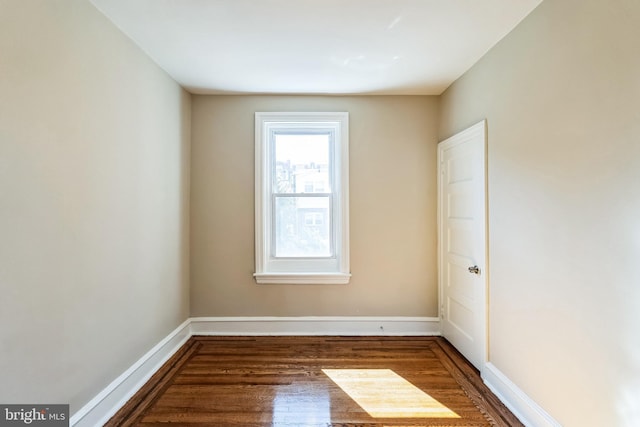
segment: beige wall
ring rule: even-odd
[[[490,359],[497,367],[564,426],[640,426],[640,182],[640,2],[624,0],[547,0],[442,96],[441,140],[485,117],[488,121],[490,250]]]
[[[192,147],[191,309],[192,316],[437,316],[436,230],[436,142],[438,99],[434,97],[367,97],[193,96]],[[257,285],[252,276],[254,269],[254,115],[255,111],[348,111],[350,115],[350,204],[352,281],[347,285]]]
[[[188,317],[188,183],[190,97],[85,0],[0,0],[0,374],[0,403],[70,403],[72,414]]]

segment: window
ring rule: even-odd
[[[323,213],[305,213],[305,225],[308,226],[318,226],[323,224],[324,220],[325,212],[321,212]]]
[[[256,205],[256,270],[254,275],[258,283],[288,283],[313,284],[348,283],[350,277],[349,268],[348,216],[348,113],[265,113],[258,112],[255,117],[256,135],[256,185],[255,189]]]

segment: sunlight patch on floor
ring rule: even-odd
[[[372,417],[377,418],[460,418],[460,416],[400,376],[390,369],[321,369],[324,373]]]

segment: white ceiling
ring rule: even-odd
[[[543,0],[91,0],[111,21],[133,40],[181,85],[193,93],[210,94],[230,93],[331,94],[439,94],[467,70]]]

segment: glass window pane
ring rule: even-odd
[[[320,197],[275,197],[275,225],[274,236],[276,257],[331,257],[330,214],[330,203],[328,195]]]
[[[321,193],[330,192],[329,172],[330,134],[275,134],[274,139],[275,162],[274,193]]]

